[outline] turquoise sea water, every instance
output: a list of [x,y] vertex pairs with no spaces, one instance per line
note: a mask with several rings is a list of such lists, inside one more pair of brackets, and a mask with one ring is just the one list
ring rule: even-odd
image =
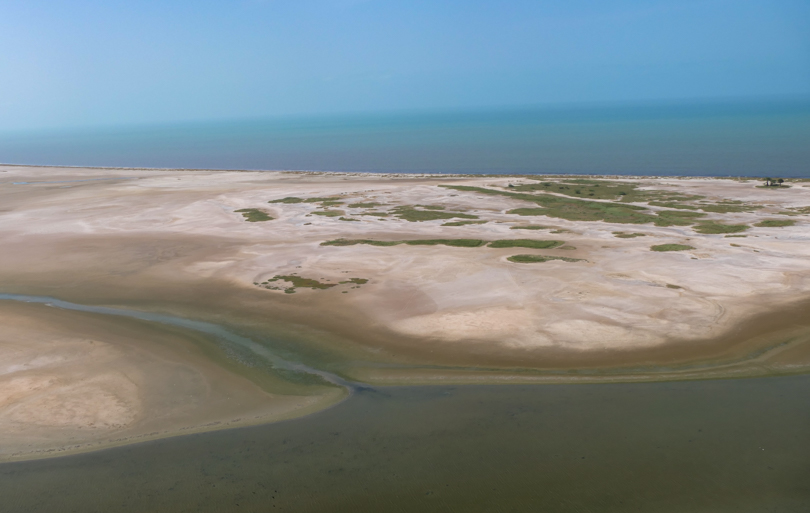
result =
[[130,167],[315,170],[322,171],[476,173],[573,173],[596,174],[743,176],[771,175],[789,177],[810,177],[810,100],[762,103],[669,104],[629,106],[578,107],[470,112],[354,116],[197,123],[151,126],[0,134],[0,162],[23,164]]

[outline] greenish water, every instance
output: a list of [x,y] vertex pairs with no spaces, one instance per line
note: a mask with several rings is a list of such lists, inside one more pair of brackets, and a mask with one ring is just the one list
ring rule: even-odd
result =
[[810,512],[810,375],[759,379],[633,384],[363,388],[334,408],[300,419],[261,426],[186,436],[61,458],[0,465],[0,495],[3,512],[222,512],[226,511],[379,512],[433,511],[550,512]]

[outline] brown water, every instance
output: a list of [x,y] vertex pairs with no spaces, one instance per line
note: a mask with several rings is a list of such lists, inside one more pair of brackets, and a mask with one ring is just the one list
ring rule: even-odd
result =
[[307,417],[275,424],[173,438],[61,458],[0,465],[0,509],[4,512],[71,512],[378,511],[709,512],[810,512],[810,375],[760,379],[634,384],[364,388],[336,407]]

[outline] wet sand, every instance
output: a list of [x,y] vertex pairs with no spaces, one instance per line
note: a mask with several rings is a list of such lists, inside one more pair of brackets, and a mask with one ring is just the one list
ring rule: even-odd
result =
[[[256,340],[270,340],[289,358],[354,380],[377,384],[638,381],[802,373],[810,369],[810,253],[808,216],[795,210],[810,205],[810,189],[800,182],[787,191],[762,191],[754,182],[708,179],[636,179],[641,187],[703,195],[714,203],[741,202],[759,207],[751,211],[708,215],[719,222],[753,224],[791,210],[794,227],[751,227],[743,238],[698,234],[689,226],[655,226],[512,215],[509,210],[527,205],[509,198],[464,194],[437,185],[502,187],[521,179],[173,170],[126,170],[0,166],[0,242],[0,292],[48,296],[81,304],[113,306],[167,314],[219,324]],[[121,320],[82,321],[96,317],[3,303],[1,313],[13,327],[0,347],[31,367],[40,351],[79,355],[30,372],[33,380],[3,387],[5,409],[30,412],[17,417],[42,430],[37,451],[113,440],[188,429],[305,413],[336,400],[335,389],[303,392],[294,380],[233,366],[228,359],[203,351],[188,362],[180,349],[165,357],[150,340],[167,337],[165,347],[183,347],[185,336],[143,323],[144,334],[117,335]],[[572,249],[535,250],[433,246],[321,246],[322,242],[341,238],[387,240],[447,238],[510,239],[559,239]],[[445,226],[443,220],[416,222],[367,212],[425,204],[483,219],[486,224]],[[165,416],[151,404],[181,367],[197,377],[187,403],[201,405],[194,415],[185,413],[186,400],[166,398]],[[325,289],[296,288],[293,294],[256,285],[276,277],[294,275],[336,285]],[[584,260],[521,264],[506,260],[516,253],[548,254]],[[49,404],[64,404],[66,396],[96,398],[76,405],[71,415],[53,411],[47,419],[36,417]],[[286,197],[338,198],[345,204],[333,207],[310,203],[267,203]],[[257,207],[275,219],[249,223],[237,210]],[[651,252],[651,244],[690,244],[695,250],[667,253]],[[38,443],[21,437],[26,428],[4,426],[22,445]],[[316,213],[340,209],[355,222]],[[24,376],[16,370],[0,376],[6,383]],[[510,229],[530,224],[548,225],[540,231]],[[616,238],[618,231],[645,233],[644,237]],[[240,404],[216,401],[232,391]],[[365,202],[382,206],[349,208],[349,204]],[[103,349],[91,348],[84,340],[98,341]],[[86,330],[107,323],[98,335]],[[368,281],[337,284],[350,278]]]
[[0,461],[49,457],[164,437],[274,421],[301,415],[324,408],[346,396],[340,389],[321,386],[297,386],[266,374],[257,377],[255,370],[228,360],[228,355],[210,339],[189,331],[158,324],[104,315],[70,311],[43,305],[20,303],[0,300],[0,322],[4,326],[0,338],[0,426],[3,442],[0,446]]

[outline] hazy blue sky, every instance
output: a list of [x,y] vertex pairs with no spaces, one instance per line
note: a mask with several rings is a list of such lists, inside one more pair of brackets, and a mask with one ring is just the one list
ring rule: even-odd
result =
[[133,0],[0,1],[0,130],[307,114],[473,108],[567,103],[799,95],[810,95],[810,1],[722,0],[496,0],[281,0],[209,1]]

